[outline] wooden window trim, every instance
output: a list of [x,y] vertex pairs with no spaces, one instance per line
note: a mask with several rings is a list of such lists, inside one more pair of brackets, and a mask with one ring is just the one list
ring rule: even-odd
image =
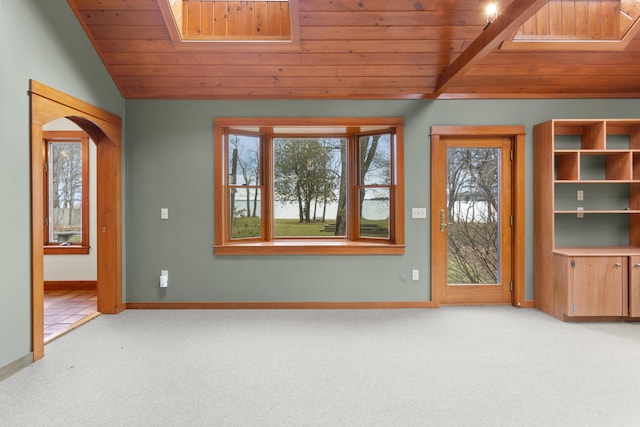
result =
[[[56,242],[49,242],[49,227],[50,223],[45,222],[44,227],[44,254],[51,255],[84,255],[89,254],[90,247],[89,242],[89,137],[84,131],[44,131],[43,136],[45,148],[45,164],[49,163],[49,145],[51,142],[68,141],[81,143],[82,147],[82,229],[81,242],[72,244],[68,246],[62,246]],[[44,167],[44,196],[45,218],[50,218],[48,196],[49,198],[49,183],[48,174]]]
[[[404,227],[404,118],[222,118],[215,118],[214,123],[214,251],[215,255],[362,255],[405,254]],[[393,171],[393,181],[390,197],[393,201],[390,207],[389,225],[390,237],[384,240],[358,236],[356,224],[360,221],[355,216],[360,214],[354,210],[349,212],[348,220],[350,233],[344,238],[288,238],[268,239],[271,215],[269,206],[263,207],[264,228],[261,239],[235,241],[230,239],[229,232],[230,222],[227,214],[229,207],[225,177],[227,170],[225,134],[227,129],[242,129],[249,127],[260,128],[262,133],[270,135],[270,129],[276,127],[345,127],[345,135],[355,135],[354,129],[363,129],[375,127],[393,129],[395,134],[392,153]],[[354,176],[349,176],[351,183],[347,191],[350,202],[355,196],[356,182]],[[272,167],[272,159],[268,155],[263,164],[264,169]],[[357,168],[350,166],[350,174],[354,174]],[[265,188],[269,189],[271,182],[264,182]],[[351,152],[351,159],[356,159]]]

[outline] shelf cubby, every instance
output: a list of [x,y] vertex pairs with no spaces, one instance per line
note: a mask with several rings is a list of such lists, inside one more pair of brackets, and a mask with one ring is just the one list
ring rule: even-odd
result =
[[575,247],[588,247],[629,246],[629,214],[625,213],[584,213],[582,218],[579,218],[575,215],[555,214],[555,238],[556,247],[564,247],[568,246]]
[[607,135],[606,140],[606,150],[627,150],[631,148],[629,135],[620,135],[616,134],[614,135]]
[[640,183],[633,182],[629,184],[629,209],[636,210],[640,209]]
[[568,152],[557,152],[554,154],[555,166],[555,180],[579,180],[580,159],[578,151],[570,151]]
[[635,181],[640,181],[640,151],[634,151],[632,154],[632,179]]
[[[578,207],[582,207],[584,211],[600,212],[615,211],[621,212],[630,211],[631,208],[640,209],[639,205],[631,206],[629,197],[630,191],[630,183],[587,183],[573,182],[555,186],[554,195],[554,211],[559,212],[576,212]],[[577,201],[577,191],[582,191],[583,197],[582,201]]]
[[587,124],[583,126],[582,141],[582,150],[601,150],[606,149],[606,137],[605,130],[606,126],[604,121],[598,121],[591,124]]
[[[586,150],[602,150],[606,149],[606,129],[605,122],[601,120],[554,120],[554,139],[553,144],[555,149],[559,149],[561,145],[573,141],[579,140],[579,149]],[[562,139],[557,137],[562,135]]]
[[605,180],[631,180],[633,175],[632,170],[632,153],[628,151],[616,151],[605,154]]
[[595,152],[591,151],[582,151],[580,154],[580,165],[579,180],[597,181],[602,181],[606,180],[606,155],[600,151]]

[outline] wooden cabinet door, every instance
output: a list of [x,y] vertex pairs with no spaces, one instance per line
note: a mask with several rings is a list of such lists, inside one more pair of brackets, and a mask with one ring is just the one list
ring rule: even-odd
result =
[[567,315],[572,316],[623,316],[623,289],[627,287],[628,257],[614,256],[588,256],[586,257],[572,257],[569,272],[570,276],[568,294],[568,308]]
[[629,297],[629,317],[640,317],[640,256],[631,256],[629,259]]

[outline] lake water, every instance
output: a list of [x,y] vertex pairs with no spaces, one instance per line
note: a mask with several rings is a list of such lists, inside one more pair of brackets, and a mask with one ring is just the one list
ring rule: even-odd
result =
[[[363,203],[363,218],[373,220],[382,220],[389,218],[389,202],[386,200],[365,200]],[[299,208],[297,203],[284,203],[276,201],[274,205],[274,214],[276,218],[289,219],[295,219],[299,217]],[[331,220],[335,219],[337,211],[338,203],[332,203],[327,205],[325,220]],[[243,210],[243,214],[246,214],[246,200],[235,200],[236,211]],[[323,210],[323,204],[318,204],[316,213],[316,217],[321,218]],[[257,201],[257,209],[260,210],[260,201]],[[314,209],[313,204],[311,205],[312,215]],[[253,201],[251,205],[253,208]]]

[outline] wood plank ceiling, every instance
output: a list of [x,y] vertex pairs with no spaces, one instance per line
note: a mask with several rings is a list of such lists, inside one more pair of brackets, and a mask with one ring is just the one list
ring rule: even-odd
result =
[[[588,19],[587,15],[575,14],[570,18],[566,8],[572,3],[575,10],[597,3],[601,21],[617,12],[620,2],[609,0],[551,0],[563,3],[562,8],[549,8],[546,0],[497,0],[499,17],[488,27],[485,9],[489,0],[290,0],[292,42],[262,40],[244,41],[225,40],[209,41],[194,40],[181,41],[176,23],[169,18],[172,0],[67,0],[123,96],[128,99],[299,99],[524,98],[640,98],[640,38],[634,37],[620,50],[580,50],[573,48],[542,50],[500,50],[500,44],[526,28],[525,22],[543,6],[553,22]],[[257,7],[254,1],[228,1],[228,11]],[[244,27],[254,34],[268,24],[255,22]],[[196,0],[206,6],[213,0]],[[563,10],[561,19],[554,10]]]

